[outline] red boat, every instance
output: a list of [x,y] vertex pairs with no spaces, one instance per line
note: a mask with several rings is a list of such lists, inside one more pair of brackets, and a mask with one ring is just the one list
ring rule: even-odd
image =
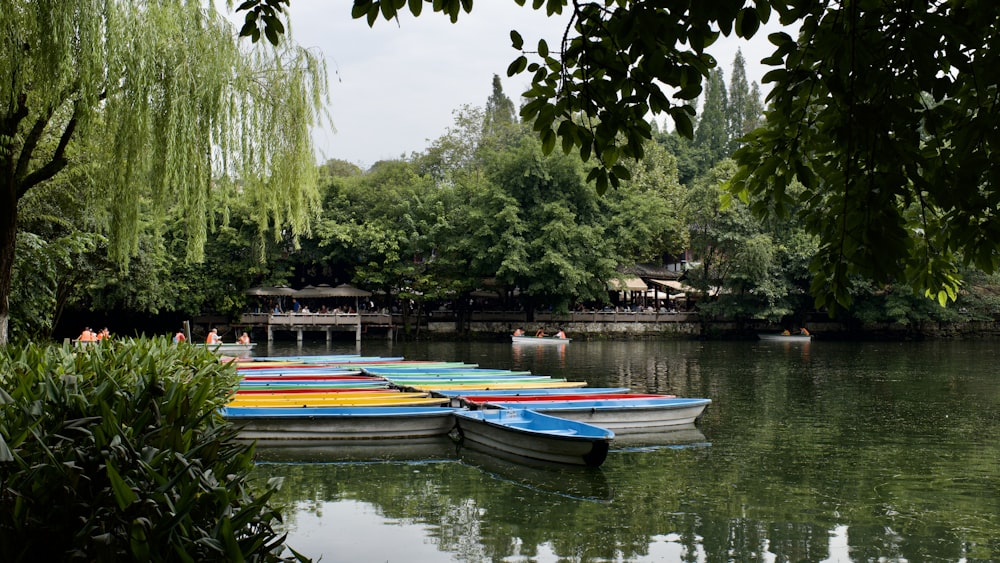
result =
[[624,393],[614,393],[600,394],[592,393],[590,394],[573,394],[557,395],[553,394],[537,395],[520,395],[516,396],[506,395],[488,395],[460,396],[461,400],[467,403],[478,405],[486,403],[505,402],[516,402],[549,401],[587,401],[612,399],[667,398],[675,398],[675,395]]

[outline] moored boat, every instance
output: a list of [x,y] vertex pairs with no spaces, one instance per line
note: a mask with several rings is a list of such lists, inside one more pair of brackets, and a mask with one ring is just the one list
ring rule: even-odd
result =
[[216,344],[196,344],[199,346],[203,346],[211,350],[217,354],[225,356],[247,356],[251,354],[256,343],[241,344],[237,343],[220,343]]
[[812,335],[808,334],[791,334],[787,335],[783,334],[765,333],[758,333],[757,336],[759,340],[766,341],[789,342],[810,342],[812,339]]
[[512,344],[566,344],[573,340],[569,338],[545,337],[522,336],[512,336]]
[[320,407],[355,407],[359,406],[386,407],[440,406],[448,403],[449,399],[430,397],[416,393],[399,393],[380,396],[338,396],[334,394],[310,395],[244,396],[238,395],[226,405],[233,407],[294,407],[303,408]]
[[515,381],[488,383],[437,383],[431,382],[418,384],[411,382],[397,385],[403,388],[439,392],[445,390],[475,390],[548,389],[585,387],[588,383],[584,382],[559,380],[546,380],[544,381]]
[[463,444],[491,451],[496,450],[528,458],[557,463],[598,467],[605,461],[614,432],[601,427],[549,415],[526,409],[492,409],[474,411],[456,410],[454,414]]
[[226,407],[221,410],[224,417],[239,427],[238,438],[250,440],[341,440],[407,438],[446,435],[455,425],[454,413],[459,409],[447,407],[326,407],[292,408],[268,407],[256,408]]
[[502,390],[494,389],[490,390],[476,389],[447,389],[435,390],[434,393],[444,396],[455,397],[462,397],[466,396],[473,397],[481,395],[516,396],[535,396],[553,394],[566,394],[579,395],[609,393],[627,393],[630,389],[626,387],[579,387],[575,388],[542,388]]
[[549,415],[599,426],[619,432],[639,430],[646,431],[652,428],[659,428],[693,423],[699,418],[712,400],[705,398],[621,398],[620,399],[592,400],[532,401],[528,402],[504,401],[490,401],[489,406],[512,409],[528,408]]
[[498,402],[515,403],[523,403],[526,408],[532,408],[531,404],[543,402],[568,401],[589,401],[624,399],[675,399],[674,395],[626,393],[599,393],[581,394],[571,393],[559,394],[555,393],[531,394],[526,392],[519,395],[495,394],[483,394],[458,397],[464,402],[474,407]]

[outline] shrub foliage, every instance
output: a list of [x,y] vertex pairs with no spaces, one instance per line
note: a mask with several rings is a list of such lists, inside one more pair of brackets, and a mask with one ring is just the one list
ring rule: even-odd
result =
[[218,408],[235,384],[235,369],[219,362],[211,353],[189,345],[175,346],[161,338],[100,343],[83,349],[38,345],[0,349],[0,560],[168,561],[279,561],[284,539],[275,529],[281,517],[268,503],[274,483],[262,491],[253,490],[249,478],[254,447],[234,440],[235,432],[218,414]]

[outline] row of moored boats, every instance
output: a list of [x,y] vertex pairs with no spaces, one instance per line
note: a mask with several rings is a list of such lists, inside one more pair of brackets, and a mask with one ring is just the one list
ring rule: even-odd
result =
[[712,401],[704,398],[680,398],[670,395],[630,393],[628,388],[594,388],[578,382],[520,371],[481,368],[477,365],[455,362],[409,361],[402,358],[341,355],[236,359],[240,383],[222,414],[240,427],[240,437],[265,442],[395,439],[419,438],[451,434],[470,447],[548,462],[593,466],[601,466],[616,435],[669,431],[693,425]]

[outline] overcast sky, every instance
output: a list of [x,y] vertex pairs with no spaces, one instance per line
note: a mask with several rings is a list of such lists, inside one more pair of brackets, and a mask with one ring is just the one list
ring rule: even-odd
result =
[[[289,10],[293,37],[300,46],[319,49],[327,60],[330,82],[330,110],[336,131],[317,131],[315,138],[322,159],[333,158],[346,160],[366,168],[378,160],[398,158],[422,151],[453,123],[453,112],[465,105],[484,106],[491,91],[493,74],[501,76],[505,94],[520,106],[520,94],[529,86],[528,74],[506,78],[506,67],[519,54],[510,46],[509,31],[516,28],[529,46],[544,36],[552,47],[558,44],[567,18],[549,18],[527,7],[520,7],[510,0],[477,1],[471,14],[463,14],[455,26],[443,15],[430,12],[429,6],[419,19],[404,13],[397,22],[380,20],[370,29],[365,20],[352,20],[350,2],[333,0],[292,0]],[[748,79],[759,84],[766,70],[758,61],[771,53],[764,33],[752,44],[723,37],[711,51],[723,68],[728,83],[736,50],[740,47],[747,62]]]

